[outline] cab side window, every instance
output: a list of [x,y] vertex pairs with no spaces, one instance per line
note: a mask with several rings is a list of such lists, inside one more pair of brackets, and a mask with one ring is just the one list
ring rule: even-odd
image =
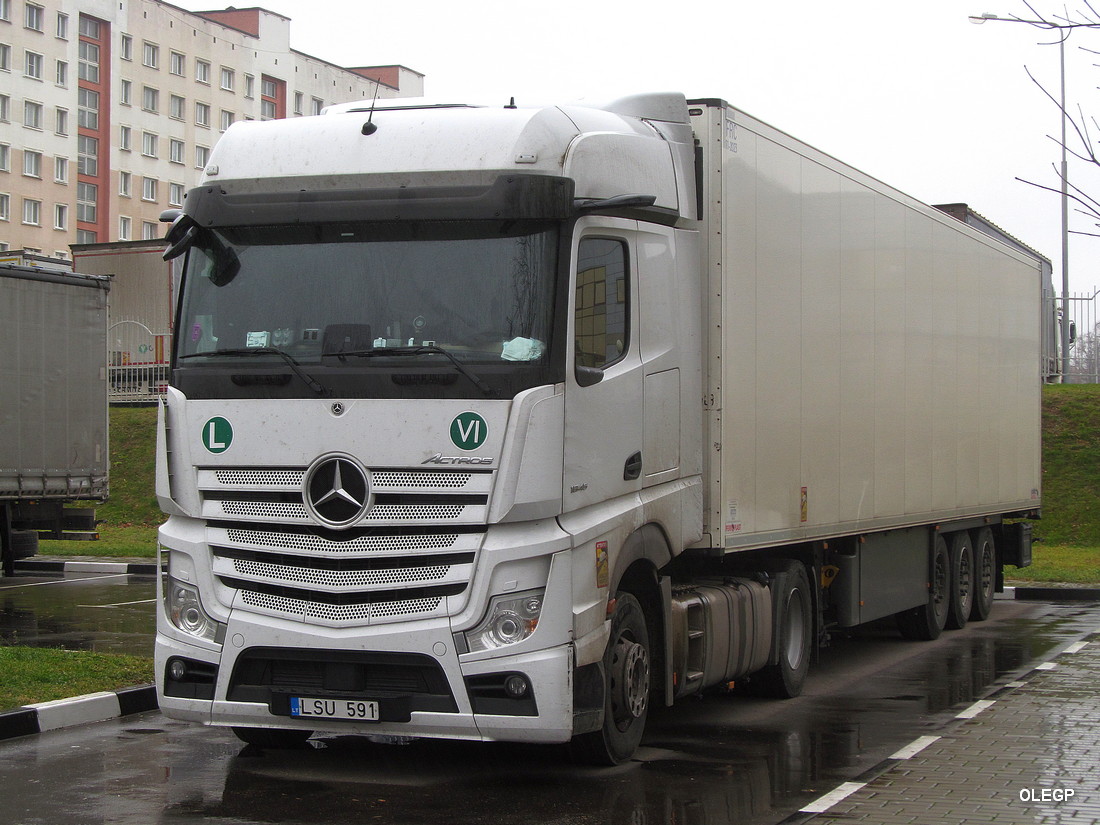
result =
[[578,271],[576,280],[575,327],[576,367],[602,368],[619,360],[628,348],[629,286],[626,247],[624,241],[601,238],[585,238],[580,241],[578,249]]

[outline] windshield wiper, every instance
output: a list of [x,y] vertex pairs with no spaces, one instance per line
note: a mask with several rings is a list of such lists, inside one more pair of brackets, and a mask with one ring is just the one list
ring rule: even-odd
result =
[[327,395],[328,391],[324,386],[302,369],[298,361],[281,349],[274,347],[252,347],[254,348],[222,349],[196,353],[179,356],[179,360],[201,357],[276,355],[282,358],[292,371],[318,395]]
[[343,360],[349,357],[413,356],[425,354],[439,354],[449,359],[456,369],[487,396],[493,393],[492,388],[482,379],[459,361],[452,353],[441,347],[433,345],[406,347],[376,347],[368,349],[329,352],[323,353],[322,357],[335,356]]

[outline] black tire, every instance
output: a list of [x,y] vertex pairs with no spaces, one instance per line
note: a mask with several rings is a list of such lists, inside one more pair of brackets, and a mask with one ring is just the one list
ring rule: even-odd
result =
[[619,593],[611,620],[611,630],[604,658],[604,721],[601,730],[576,736],[571,743],[575,758],[588,764],[617,765],[629,760],[640,743],[648,716],[651,667],[649,636],[641,606],[637,599],[629,593]]
[[997,576],[997,563],[995,542],[992,530],[986,527],[975,531],[972,537],[972,543],[974,559],[974,599],[969,618],[973,621],[983,621],[989,616],[994,600]]
[[973,605],[975,594],[975,574],[974,551],[969,532],[961,531],[952,534],[949,545],[950,578],[949,585],[948,612],[946,624],[947,629],[962,629],[968,622]]
[[302,746],[311,735],[313,731],[296,729],[282,729],[243,727],[234,726],[232,730],[239,740],[247,744],[266,749],[293,749]]
[[767,666],[752,676],[750,683],[755,694],[783,699],[792,698],[801,694],[810,663],[814,638],[812,600],[806,568],[801,563],[793,562],[777,578],[774,596],[777,605],[776,616],[777,662]]
[[950,576],[949,571],[949,556],[946,542],[941,535],[936,534],[933,544],[932,557],[930,561],[930,580],[928,586],[928,597],[925,604],[896,614],[897,626],[903,637],[912,640],[929,641],[938,638],[946,625]]
[[32,557],[37,554],[39,546],[39,535],[37,531],[33,530],[13,530],[11,533],[13,559],[18,560]]

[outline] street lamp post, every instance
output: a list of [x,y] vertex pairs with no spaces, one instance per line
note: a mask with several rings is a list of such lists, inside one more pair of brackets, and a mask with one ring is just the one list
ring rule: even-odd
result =
[[1062,286],[1061,294],[1062,314],[1060,329],[1060,343],[1061,355],[1060,364],[1062,380],[1066,381],[1069,371],[1070,322],[1069,316],[1069,266],[1068,185],[1067,129],[1065,66],[1065,42],[1073,28],[1097,28],[1098,24],[1069,22],[1062,24],[1053,23],[1043,20],[1029,20],[1013,17],[1006,18],[990,13],[969,17],[971,22],[981,24],[991,21],[1000,22],[1023,23],[1048,30],[1059,30],[1060,78],[1059,104],[1061,119],[1061,162],[1060,166]]

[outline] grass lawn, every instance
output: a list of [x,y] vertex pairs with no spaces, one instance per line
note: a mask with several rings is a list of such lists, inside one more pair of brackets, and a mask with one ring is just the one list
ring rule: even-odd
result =
[[16,708],[24,705],[151,683],[153,679],[153,659],[126,655],[25,647],[0,647],[0,710]]

